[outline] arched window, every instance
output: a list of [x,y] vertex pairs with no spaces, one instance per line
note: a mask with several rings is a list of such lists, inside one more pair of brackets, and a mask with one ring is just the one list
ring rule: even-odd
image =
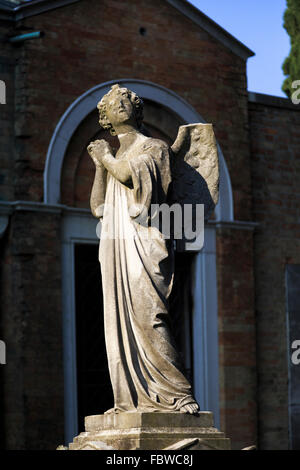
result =
[[[48,204],[62,203],[74,208],[63,212],[62,230],[63,236],[62,245],[63,313],[64,337],[65,407],[66,442],[70,442],[78,432],[78,405],[81,392],[78,387],[78,362],[75,357],[81,353],[78,344],[78,329],[83,328],[78,323],[78,285],[79,281],[77,268],[80,259],[88,258],[93,246],[97,243],[96,228],[97,221],[92,217],[88,208],[89,196],[86,183],[91,185],[94,170],[86,151],[87,144],[95,138],[102,138],[101,131],[97,124],[96,104],[114,83],[119,83],[137,93],[145,102],[145,117],[144,122],[147,132],[170,143],[175,140],[179,124],[206,122],[186,101],[172,91],[150,82],[131,79],[120,79],[98,85],[80,96],[66,111],[57,125],[49,146],[44,175],[44,201]],[[192,304],[186,297],[187,289],[181,297],[181,302],[189,316],[184,316],[183,337],[179,338],[187,369],[193,379],[194,392],[202,410],[214,411],[215,425],[219,426],[218,332],[217,311],[216,256],[215,228],[218,221],[233,221],[232,191],[229,175],[221,149],[219,147],[220,173],[220,195],[219,202],[215,210],[215,219],[205,227],[205,245],[203,250],[194,256],[189,285],[192,298]],[[187,273],[178,274],[178,285]]]

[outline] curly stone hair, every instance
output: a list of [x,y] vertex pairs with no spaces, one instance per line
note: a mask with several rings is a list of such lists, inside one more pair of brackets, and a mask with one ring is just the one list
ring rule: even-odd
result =
[[[111,135],[116,135],[116,133],[108,119],[106,113],[106,106],[107,100],[111,94],[119,89],[121,90],[120,86],[117,84],[112,86],[111,90],[105,95],[97,105],[99,112],[99,123],[102,128],[110,131]],[[127,93],[127,96],[130,100],[133,106],[134,111],[137,124],[137,127],[140,128],[142,124],[143,118],[143,100],[134,92],[124,87]]]

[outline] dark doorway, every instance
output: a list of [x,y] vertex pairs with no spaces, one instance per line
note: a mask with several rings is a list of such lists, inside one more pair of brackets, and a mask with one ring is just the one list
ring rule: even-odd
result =
[[79,244],[75,246],[75,266],[76,322],[77,383],[78,405],[78,427],[80,432],[84,431],[84,417],[88,415],[101,414],[105,411],[113,406],[113,394],[109,375],[105,345],[103,315],[103,303],[100,264],[98,260],[98,245],[93,245]]
[[178,350],[180,355],[183,367],[183,372],[193,386],[193,347],[192,320],[193,304],[192,285],[193,281],[192,276],[192,269],[195,253],[181,252],[175,252],[175,258],[174,275],[173,288],[169,300],[169,304],[172,333]]
[[[84,417],[88,415],[101,414],[113,406],[113,394],[109,376],[105,344],[103,314],[103,303],[100,265],[98,259],[98,245],[77,244],[75,248],[75,271],[76,305],[77,381],[78,405],[78,424],[80,433],[84,430]],[[185,374],[192,383],[192,339],[191,322],[192,303],[191,286],[192,282],[191,275],[191,268],[194,255],[187,253],[175,253],[175,272],[173,288],[170,298],[170,316],[172,320],[172,332],[182,359]]]

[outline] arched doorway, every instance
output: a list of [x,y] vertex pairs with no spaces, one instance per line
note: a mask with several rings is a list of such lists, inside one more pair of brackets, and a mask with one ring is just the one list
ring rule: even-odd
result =
[[[97,244],[96,227],[97,221],[91,216],[85,196],[84,179],[90,180],[93,169],[85,153],[86,144],[100,133],[96,126],[94,131],[88,122],[97,124],[96,104],[114,83],[119,83],[137,92],[145,100],[145,126],[154,136],[162,138],[170,143],[175,139],[179,125],[194,122],[204,122],[203,118],[187,103],[174,93],[153,83],[130,79],[114,81],[102,84],[88,91],[74,102],[63,115],[54,132],[48,151],[44,177],[44,193],[45,203],[52,204],[63,203],[74,208],[65,212],[62,223],[63,295],[64,356],[65,392],[65,420],[66,442],[70,442],[78,432],[78,367],[77,354],[79,325],[76,310],[78,303],[76,299],[77,266],[80,249]],[[194,392],[202,410],[213,410],[215,418],[215,425],[219,426],[218,344],[217,321],[216,253],[215,242],[215,222],[222,220],[233,221],[233,211],[231,185],[226,165],[221,151],[219,148],[221,182],[220,187],[220,199],[215,211],[215,221],[205,228],[205,248],[194,256],[189,286],[191,287],[192,305],[187,297],[181,299],[190,316],[180,331],[184,331],[182,342],[186,360],[186,369],[190,368],[194,384]],[[78,164],[74,166],[73,149],[82,148]],[[73,184],[73,191],[69,191],[69,184]],[[182,279],[186,277],[186,273],[182,273]]]

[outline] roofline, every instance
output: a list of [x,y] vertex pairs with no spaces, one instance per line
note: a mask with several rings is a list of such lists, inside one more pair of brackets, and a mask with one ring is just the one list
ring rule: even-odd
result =
[[[254,52],[247,47],[224,29],[195,7],[186,0],[166,0],[168,3],[179,11],[208,33],[218,41],[244,60],[255,55]],[[2,5],[0,2],[0,19],[3,19],[11,21],[16,21],[60,7],[80,1],[81,0],[34,0],[29,3],[25,3],[17,6],[12,6],[6,0],[2,0]]]
[[13,21],[14,9],[14,8],[11,3],[8,2],[4,0],[2,0],[0,6],[0,20],[8,20]]
[[234,53],[240,57],[245,60],[255,55],[255,53],[215,22],[191,4],[186,0],[165,0],[170,4],[187,17],[228,48]]
[[265,94],[253,92],[248,92],[248,101],[251,103],[260,104],[266,106],[282,108],[288,109],[296,111],[300,111],[300,103],[299,105],[293,104],[291,100],[288,98],[280,97],[272,95]]
[[47,11],[68,5],[79,1],[81,0],[34,0],[29,3],[25,3],[17,6],[9,5],[9,2],[1,0],[0,9],[0,19],[15,22],[31,16],[43,13]]

